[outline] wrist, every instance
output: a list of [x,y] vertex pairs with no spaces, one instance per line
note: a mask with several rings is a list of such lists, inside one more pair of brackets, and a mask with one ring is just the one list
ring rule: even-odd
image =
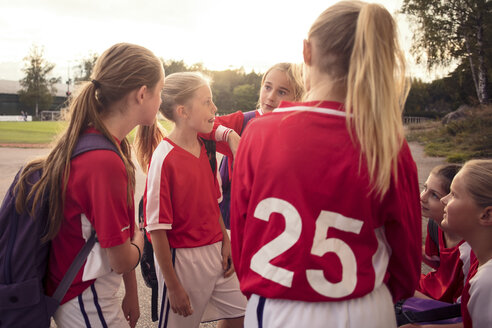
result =
[[219,125],[216,130],[215,134],[215,138],[217,142],[223,141],[227,142],[230,134],[233,130],[224,126],[220,125]]

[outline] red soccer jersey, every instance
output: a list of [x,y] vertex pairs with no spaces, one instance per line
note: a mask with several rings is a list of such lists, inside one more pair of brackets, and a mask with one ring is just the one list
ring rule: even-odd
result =
[[[426,275],[422,275],[417,290],[430,297],[436,300],[451,303],[455,303],[462,293],[465,279],[469,269],[469,260],[471,248],[465,241],[461,241],[457,246],[450,248],[446,248],[444,244],[444,236],[442,230],[438,227],[439,235],[439,242],[440,256],[439,267],[434,271],[430,272]],[[430,244],[434,244],[431,240]],[[427,239],[430,239],[428,235]]]
[[[99,248],[108,248],[120,245],[133,236],[135,223],[134,207],[127,204],[127,183],[128,179],[125,167],[121,159],[115,152],[108,150],[94,150],[81,154],[72,160],[70,166],[70,174],[67,186],[63,221],[59,232],[52,242],[49,263],[49,270],[46,285],[48,295],[52,295],[75,257],[90,235],[92,225],[96,232],[98,241],[85,263],[92,263],[88,265],[84,264],[72,283],[62,302],[63,303],[77,296],[93,283],[95,278],[111,271],[104,251]],[[86,132],[99,133],[94,129],[90,129]]]
[[397,164],[398,182],[393,181],[382,201],[372,192],[365,163],[360,163],[360,150],[352,141],[347,130],[343,105],[335,102],[283,103],[284,107],[251,122],[243,135],[236,158],[232,182],[231,209],[231,237],[234,263],[242,291],[249,297],[253,292],[263,297],[317,302],[346,300],[363,296],[386,282],[395,300],[413,295],[420,275],[421,249],[421,224],[419,190],[416,167],[407,144],[403,143]]
[[478,261],[473,252],[472,251],[470,270],[463,292],[461,303],[463,322],[465,328],[478,327],[492,327],[492,313],[490,310],[490,305],[492,302],[492,259],[480,266]]
[[144,197],[144,212],[147,231],[166,229],[169,242],[171,248],[187,248],[208,245],[222,240],[222,234],[219,220],[220,212],[217,201],[220,196],[219,184],[214,177],[204,145],[202,145],[199,158],[180,147],[166,137],[158,146],[152,156],[148,172]]

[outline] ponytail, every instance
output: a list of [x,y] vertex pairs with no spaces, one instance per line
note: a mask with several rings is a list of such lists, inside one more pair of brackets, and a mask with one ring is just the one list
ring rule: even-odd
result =
[[314,39],[320,55],[314,65],[322,72],[329,75],[339,88],[347,91],[345,102],[347,127],[353,141],[360,145],[361,155],[365,160],[372,185],[372,190],[382,198],[389,188],[392,177],[397,181],[397,160],[404,138],[403,125],[401,116],[409,87],[405,77],[405,62],[404,55],[398,44],[396,24],[389,12],[382,5],[365,3],[358,1],[342,1],[325,10],[312,25],[307,39]]
[[349,126],[354,127],[361,150],[365,156],[370,177],[373,183],[373,188],[377,194],[384,195],[389,188],[392,174],[397,181],[397,165],[398,155],[404,138],[403,125],[401,117],[405,100],[408,93],[408,86],[405,79],[405,61],[404,56],[398,44],[395,21],[384,7],[374,4],[368,4],[363,6],[359,14],[355,35],[354,46],[350,60],[347,84],[346,106],[348,117],[353,116],[347,122]]
[[147,173],[148,168],[152,155],[154,151],[157,147],[160,142],[165,136],[164,130],[160,123],[156,119],[151,126],[138,126],[135,138],[134,144],[136,151],[137,160],[140,166],[144,173]]

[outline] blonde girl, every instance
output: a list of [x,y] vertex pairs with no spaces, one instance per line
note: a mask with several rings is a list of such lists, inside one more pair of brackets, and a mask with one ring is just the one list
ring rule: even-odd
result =
[[217,141],[227,141],[227,144],[223,143],[217,143],[217,150],[226,155],[220,164],[220,172],[223,194],[223,199],[220,205],[221,212],[226,228],[230,229],[230,199],[231,177],[233,159],[241,135],[251,119],[271,112],[278,107],[281,101],[293,102],[300,101],[304,93],[304,87],[301,74],[301,66],[290,63],[277,63],[268,69],[264,74],[261,82],[260,93],[256,110],[247,112],[238,111],[234,113],[222,116],[216,118],[213,131],[204,138],[213,139]]
[[467,162],[453,180],[450,193],[441,200],[444,205],[444,218],[441,224],[443,230],[459,234],[471,247],[473,251],[470,269],[463,292],[461,303],[463,322],[463,327],[492,327],[492,314],[490,310],[490,302],[492,298],[492,159],[483,160],[472,160]]
[[307,92],[303,103],[281,105],[270,114],[253,120],[243,135],[235,159],[231,200],[231,237],[234,263],[243,293],[249,298],[245,320],[245,327],[320,327],[328,325],[335,327],[396,327],[393,302],[401,298],[412,296],[419,280],[421,255],[421,230],[419,192],[416,166],[404,138],[401,114],[407,93],[403,54],[398,44],[396,22],[382,5],[353,1],[342,1],[328,8],[314,22],[304,43],[304,79]]
[[[70,287],[54,317],[58,327],[80,327],[101,326],[116,327],[135,326],[139,316],[136,279],[134,269],[139,262],[143,241],[142,235],[135,227],[133,194],[135,183],[135,169],[131,159],[131,148],[125,136],[138,124],[152,124],[160,104],[160,94],[164,81],[163,67],[159,59],[148,49],[132,44],[121,43],[111,47],[98,58],[92,74],[92,81],[81,86],[78,94],[72,100],[69,106],[70,117],[68,125],[47,157],[29,163],[24,170],[19,182],[18,206],[25,204],[27,198],[33,198],[35,203],[45,190],[49,190],[50,206],[49,211],[50,223],[45,239],[52,241],[46,287],[49,296],[53,293],[76,255],[85,243],[92,229],[96,231],[98,241]],[[72,153],[81,134],[102,134],[116,146],[120,155],[108,150],[95,150],[84,153],[71,160]],[[22,194],[23,186],[30,172],[42,167],[43,175],[29,196]],[[123,276],[126,292],[122,306],[116,294]]]
[[146,229],[150,234],[155,254],[161,304],[159,319],[159,327],[198,327],[201,321],[209,321],[221,319],[236,319],[219,323],[241,327],[246,300],[239,290],[239,286],[230,259],[230,242],[221,217],[218,205],[220,194],[220,188],[211,167],[203,144],[198,137],[198,133],[211,133],[217,109],[214,104],[208,80],[198,73],[187,72],[171,74],[166,78],[162,96],[163,102],[159,111],[176,125],[168,137],[163,137],[162,131],[156,123],[153,127],[139,129],[137,136],[137,154],[142,167],[148,167],[146,187],[144,195],[144,210]]

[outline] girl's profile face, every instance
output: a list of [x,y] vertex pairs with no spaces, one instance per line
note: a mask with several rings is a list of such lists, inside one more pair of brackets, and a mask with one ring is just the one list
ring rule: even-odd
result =
[[195,93],[192,99],[187,106],[187,110],[189,114],[189,119],[188,121],[190,126],[199,133],[208,133],[212,130],[216,112],[217,112],[217,108],[214,103],[212,97],[211,88],[207,85],[202,85]]
[[437,176],[433,174],[430,174],[424,185],[424,188],[420,195],[421,207],[423,216],[433,220],[440,224],[443,218],[444,210],[444,206],[441,202],[440,199],[448,193],[442,188],[443,182],[442,177]]
[[466,236],[476,230],[472,229],[477,226],[478,221],[484,210],[478,206],[467,189],[465,172],[461,171],[454,177],[451,187],[451,192],[441,200],[445,206],[443,220],[441,224],[443,229],[457,233],[466,239]]
[[277,69],[272,69],[266,76],[263,84],[260,90],[260,107],[264,114],[272,111],[277,108],[281,101],[293,101],[295,96],[294,91],[291,85],[286,72],[281,71]]

